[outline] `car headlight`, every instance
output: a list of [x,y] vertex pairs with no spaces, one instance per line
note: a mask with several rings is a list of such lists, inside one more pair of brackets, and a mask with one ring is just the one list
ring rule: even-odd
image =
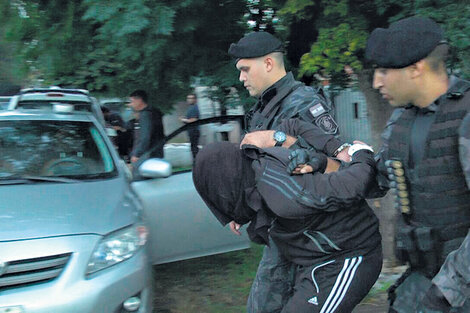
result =
[[148,231],[146,227],[139,223],[140,224],[135,224],[107,235],[101,240],[93,252],[87,266],[86,275],[96,272],[128,259],[132,257],[147,241]]

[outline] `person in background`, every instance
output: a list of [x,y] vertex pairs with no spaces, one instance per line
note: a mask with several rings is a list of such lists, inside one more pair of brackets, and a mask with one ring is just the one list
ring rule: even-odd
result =
[[[192,123],[199,120],[199,110],[197,102],[197,97],[195,93],[188,94],[186,99],[189,106],[186,113],[186,116],[179,119],[186,124]],[[187,130],[191,146],[191,150],[193,159],[193,164],[199,149],[198,145],[200,134],[199,126],[189,126]]]
[[[152,148],[158,143],[162,142],[164,138],[164,133],[162,117],[163,115],[160,110],[149,105],[147,93],[143,90],[136,90],[130,94],[130,102],[128,105],[138,114],[138,118],[134,121],[134,134],[133,145],[130,156],[131,163],[137,162],[141,156]],[[163,143],[149,156],[154,157],[163,158]]]
[[383,146],[377,157],[379,173],[378,181],[383,190],[391,188],[396,192],[396,204],[400,214],[396,230],[396,250],[398,258],[409,265],[408,271],[389,289],[390,313],[418,312],[423,313],[470,312],[470,135],[470,82],[447,75],[446,62],[449,47],[444,38],[444,30],[430,18],[414,16],[394,22],[386,29],[380,28],[373,30],[367,42],[366,57],[375,67],[373,85],[395,109],[383,133]]

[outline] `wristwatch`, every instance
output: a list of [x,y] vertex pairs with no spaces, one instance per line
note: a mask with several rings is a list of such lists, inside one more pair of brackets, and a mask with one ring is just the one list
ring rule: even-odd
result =
[[281,145],[286,141],[287,137],[285,133],[281,131],[275,131],[273,137],[276,142],[275,145],[277,147],[283,146]]
[[356,152],[360,150],[368,150],[372,152],[374,152],[372,148],[372,147],[369,146],[365,144],[359,144],[357,143],[350,146],[348,152],[349,156],[351,156]]
[[342,144],[333,154],[333,157],[335,157],[341,152],[345,149],[351,146],[351,144],[347,143]]

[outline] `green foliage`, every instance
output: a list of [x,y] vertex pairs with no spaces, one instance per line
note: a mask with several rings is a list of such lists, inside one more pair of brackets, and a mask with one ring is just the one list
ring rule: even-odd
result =
[[303,55],[301,59],[299,73],[300,76],[307,75],[319,74],[325,77],[331,78],[331,76],[344,71],[344,66],[349,65],[353,70],[357,71],[362,69],[362,64],[358,57],[358,52],[364,47],[367,37],[367,32],[352,28],[349,24],[343,23],[335,27],[320,29],[317,41],[313,44],[309,53]]
[[194,76],[214,73],[229,60],[226,51],[231,42],[238,40],[244,33],[245,28],[237,22],[246,11],[245,2],[225,0],[217,1],[181,0],[177,1],[157,0],[139,0],[127,2],[117,0],[101,1],[97,0],[57,1],[31,1],[27,2],[16,1],[27,14],[27,18],[20,16],[18,7],[1,0],[1,6],[7,10],[1,14],[7,18],[0,20],[0,25],[6,28],[6,38],[15,43],[20,62],[25,65],[30,85],[42,80],[44,85],[51,84],[84,88],[103,95],[126,96],[134,89],[146,89],[151,97],[151,103],[168,112],[175,100],[180,98],[191,88],[190,83]]
[[356,73],[363,68],[364,49],[367,36],[372,29],[387,26],[392,21],[415,14],[430,16],[443,25],[452,48],[451,68],[460,75],[469,78],[470,74],[470,9],[466,1],[444,0],[439,1],[425,0],[410,1],[402,0],[249,0],[242,1],[224,0],[137,0],[128,2],[117,0],[81,0],[71,1],[49,0],[14,1],[0,0],[0,43],[6,40],[0,61],[2,75],[22,76],[27,85],[50,84],[84,88],[103,95],[125,96],[136,88],[149,90],[153,104],[167,111],[190,90],[195,77],[204,77],[203,83],[219,87],[213,89],[210,96],[224,105],[247,103],[248,95],[238,80],[238,73],[227,54],[228,47],[250,30],[247,26],[248,21],[256,22],[251,30],[264,30],[272,32],[287,42],[288,60],[294,72],[299,71],[301,77],[313,77],[317,75],[330,78],[332,83],[343,87],[350,77],[344,71],[345,66],[351,67]]
[[334,15],[338,15],[341,17],[346,17],[349,12],[348,7],[348,0],[332,0],[328,2],[328,6],[325,7],[323,12],[325,16]]
[[238,80],[239,75],[239,71],[237,70],[233,61],[229,61],[218,68],[210,75],[203,77],[200,83],[207,86],[215,86],[206,91],[206,95],[213,101],[219,102],[223,108],[235,107],[241,104],[247,109],[254,105],[255,101],[253,97],[252,99]]
[[[280,11],[281,17],[289,20],[289,26],[291,30],[296,29],[296,25],[314,25],[314,29],[306,30],[313,33],[319,32],[311,41],[310,50],[304,52],[299,65],[299,77],[319,75],[330,79],[331,85],[344,86],[352,77],[344,71],[345,66],[351,67],[357,74],[364,66],[364,50],[368,34],[376,27],[386,27],[392,22],[413,15],[429,16],[442,25],[446,31],[446,36],[451,46],[450,68],[463,77],[470,78],[470,8],[467,1],[443,0],[439,1],[425,0],[412,1],[402,0],[376,0],[372,1],[360,0],[287,0]],[[290,32],[291,50],[297,50],[302,47],[297,39],[297,35]],[[301,12],[295,18],[291,16]]]
[[295,17],[299,19],[304,19],[311,18],[310,12],[309,8],[315,6],[315,1],[313,0],[287,0],[283,7],[279,10],[279,14],[284,17],[287,18],[291,18]]

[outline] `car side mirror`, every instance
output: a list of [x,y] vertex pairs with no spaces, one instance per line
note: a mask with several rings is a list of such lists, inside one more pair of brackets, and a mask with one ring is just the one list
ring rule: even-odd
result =
[[164,178],[169,177],[172,173],[172,167],[170,163],[164,160],[156,158],[152,158],[147,160],[146,160],[139,166],[138,171],[139,175],[145,178]]

